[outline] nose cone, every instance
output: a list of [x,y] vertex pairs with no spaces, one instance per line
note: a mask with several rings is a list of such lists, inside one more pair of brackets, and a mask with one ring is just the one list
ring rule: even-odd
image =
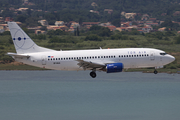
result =
[[176,58],[170,55],[169,56],[169,61],[170,63],[174,61],[175,59]]

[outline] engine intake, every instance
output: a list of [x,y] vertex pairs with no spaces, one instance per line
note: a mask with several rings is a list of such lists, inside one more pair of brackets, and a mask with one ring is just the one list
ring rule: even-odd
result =
[[113,63],[111,64],[107,64],[106,69],[107,74],[108,73],[121,72],[122,72],[123,68],[123,63]]

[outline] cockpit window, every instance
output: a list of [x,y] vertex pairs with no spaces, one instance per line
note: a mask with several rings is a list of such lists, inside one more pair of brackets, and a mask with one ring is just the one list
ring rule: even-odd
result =
[[160,53],[160,55],[166,55],[168,53]]

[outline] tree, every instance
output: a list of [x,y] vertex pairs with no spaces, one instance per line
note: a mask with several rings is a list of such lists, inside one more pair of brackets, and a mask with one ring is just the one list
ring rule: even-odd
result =
[[112,34],[111,33],[110,29],[106,27],[102,27],[99,33],[97,34],[100,36],[104,37],[104,36],[108,37]]
[[94,34],[89,34],[91,35],[86,36],[85,40],[88,41],[88,40],[91,41],[101,41],[102,40],[99,36]]
[[30,16],[31,16],[32,11],[30,10],[32,9],[28,9],[26,10],[29,17]]
[[140,32],[136,29],[132,29],[130,33],[128,34],[135,35],[140,35]]
[[31,18],[27,18],[26,21],[26,25],[30,27],[34,27],[38,25],[37,19],[33,17],[29,17]]
[[161,27],[166,27],[167,29],[170,28],[175,30],[179,30],[180,29],[180,25],[176,23],[174,23],[170,20],[168,20],[164,21],[161,25]]
[[176,44],[180,44],[180,35],[175,38]]
[[77,27],[77,36],[79,36],[79,27]]
[[111,40],[120,40],[122,36],[121,34],[114,34],[116,35],[111,35]]
[[116,26],[116,27],[120,27],[121,26],[120,21],[120,19],[116,19],[112,21],[112,24]]
[[24,23],[25,23],[25,22],[27,18],[27,16],[23,15],[19,15],[16,17],[16,21],[18,21]]
[[66,32],[63,31],[59,29],[55,30],[54,32],[54,30],[48,31],[48,33],[46,34],[51,35],[66,35]]
[[47,31],[47,27],[46,26],[42,26],[40,29],[44,31]]
[[102,27],[97,25],[92,25],[89,30],[92,31],[102,30],[101,29]]

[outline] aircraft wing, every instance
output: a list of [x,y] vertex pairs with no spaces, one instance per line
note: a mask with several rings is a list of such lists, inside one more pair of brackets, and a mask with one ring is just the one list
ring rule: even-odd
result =
[[13,58],[16,57],[14,58],[19,58],[23,57],[28,58],[31,56],[27,55],[22,54],[24,55],[21,54],[11,53],[8,52],[6,55],[12,56]]
[[79,60],[75,60],[79,62],[77,65],[79,65],[79,67],[83,67],[84,70],[88,69],[92,70],[95,69],[99,68],[97,69],[101,70],[106,66],[104,64],[96,63],[90,61],[88,62],[89,61]]

